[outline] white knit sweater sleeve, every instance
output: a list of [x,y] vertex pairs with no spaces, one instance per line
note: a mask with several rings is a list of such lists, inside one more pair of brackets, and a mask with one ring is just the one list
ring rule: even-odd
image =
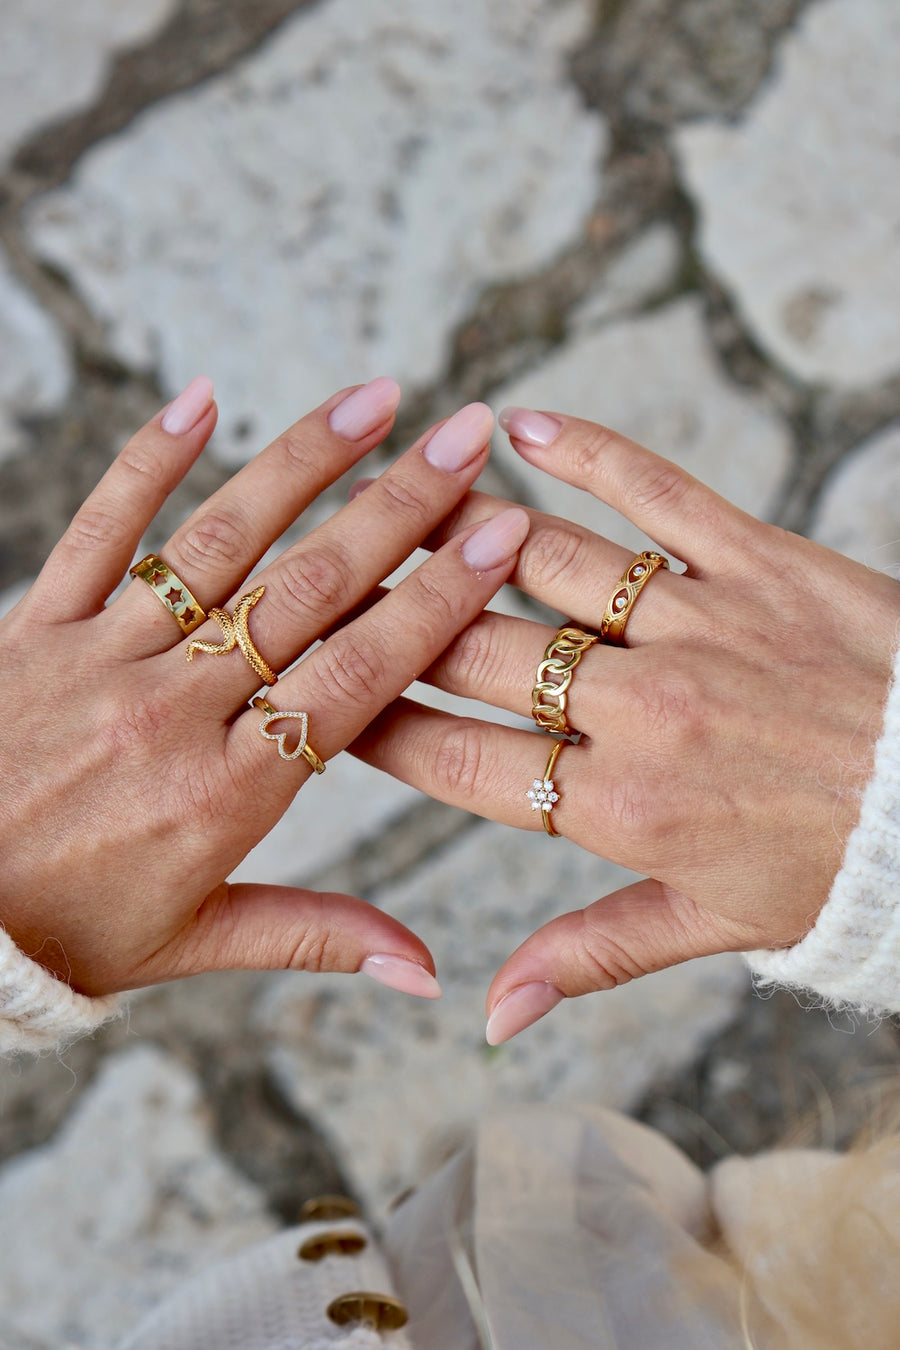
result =
[[847,843],[842,867],[814,926],[800,942],[785,950],[762,950],[746,954],[758,988],[782,987],[813,991],[826,1006],[854,1009],[868,1015],[900,1012],[900,652],[898,648],[884,715],[883,729],[876,746],[874,774],[863,795],[860,818]]
[[79,994],[21,951],[0,926],[0,1054],[56,1049],[92,1031],[119,1013],[122,1002],[118,995],[92,998]]

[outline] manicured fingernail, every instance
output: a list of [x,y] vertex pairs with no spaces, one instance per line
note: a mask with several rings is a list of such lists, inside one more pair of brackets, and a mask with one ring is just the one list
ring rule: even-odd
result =
[[161,427],[167,433],[173,435],[184,435],[195,427],[213,403],[213,383],[207,376],[199,376],[190,382],[187,386],[167,408],[161,420]]
[[470,568],[478,572],[489,571],[512,558],[528,534],[530,520],[527,513],[520,508],[510,508],[489,519],[464,541],[461,551],[463,558]]
[[380,377],[349,394],[328,415],[328,423],[332,431],[343,439],[353,442],[361,440],[386,422],[397,409],[401,398],[401,390],[396,381],[388,377]]
[[537,447],[547,447],[556,437],[562,428],[562,423],[555,418],[541,412],[515,407],[509,407],[502,410],[498,419],[500,425],[511,438],[520,440]]
[[471,462],[489,441],[494,425],[493,412],[484,403],[473,403],[461,409],[436,431],[423,450],[424,457],[433,466],[445,472],[455,472]]
[[348,500],[352,501],[356,497],[373,483],[375,479],[371,477],[367,477],[357,481],[351,488],[348,495]]
[[548,982],[540,981],[526,984],[513,990],[502,999],[488,1019],[485,1035],[489,1045],[498,1045],[508,1040],[543,1017],[559,1004],[564,996],[560,990]]
[[423,967],[412,961],[388,954],[374,954],[365,958],[360,967],[360,973],[364,973],[374,980],[395,990],[424,998],[435,999],[441,997],[442,991],[437,979]]

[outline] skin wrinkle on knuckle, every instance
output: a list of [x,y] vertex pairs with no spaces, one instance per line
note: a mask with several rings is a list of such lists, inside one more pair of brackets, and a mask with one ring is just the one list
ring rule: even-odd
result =
[[[418,491],[412,480],[388,471],[377,480],[378,491],[387,499],[378,503],[380,512],[388,509],[391,513],[391,518],[398,514],[406,518],[411,518],[423,531],[432,525],[434,514],[433,504]],[[376,500],[375,496],[366,494],[366,501],[374,504]]]
[[197,520],[174,545],[183,565],[190,568],[207,569],[211,564],[215,567],[225,564],[231,564],[242,555],[250,531],[248,522],[242,511],[220,505]]
[[575,948],[575,954],[585,979],[587,990],[619,987],[647,974],[647,970],[629,956],[624,947],[611,936],[588,910],[582,914],[582,930]]
[[588,567],[588,560],[582,556],[588,552],[588,540],[574,528],[564,525],[557,527],[538,525],[532,531],[520,556],[518,568],[525,587],[537,589],[549,589]]
[[331,545],[318,543],[313,546],[303,547],[283,555],[277,567],[277,589],[273,586],[273,593],[280,592],[291,619],[306,617],[318,624],[332,621],[350,607],[354,598],[354,591],[347,563]]
[[86,552],[98,550],[116,549],[132,540],[133,522],[113,506],[106,507],[95,503],[87,502],[74,517],[66,533],[66,543],[69,547]]
[[614,433],[609,429],[599,425],[593,425],[590,430],[577,436],[571,452],[573,472],[578,481],[592,481],[604,476],[604,461],[605,453],[610,445],[615,439]]
[[370,634],[364,638],[345,636],[330,639],[316,654],[316,678],[326,706],[329,702],[348,703],[355,708],[369,708],[386,684],[389,670],[387,654]]
[[289,470],[298,470],[305,475],[314,472],[315,466],[314,446],[301,429],[302,423],[288,428],[277,437],[274,446],[286,463]]
[[676,511],[681,505],[689,486],[688,481],[680,470],[665,460],[645,465],[629,474],[626,487],[627,500],[636,513],[663,516]]
[[463,725],[444,733],[435,749],[432,760],[433,777],[438,787],[453,798],[473,798],[480,783],[481,767],[481,729],[475,725]]
[[492,636],[493,626],[491,619],[479,617],[461,631],[446,654],[436,665],[435,671],[455,686],[467,687],[474,685],[490,687],[496,677],[497,657]]

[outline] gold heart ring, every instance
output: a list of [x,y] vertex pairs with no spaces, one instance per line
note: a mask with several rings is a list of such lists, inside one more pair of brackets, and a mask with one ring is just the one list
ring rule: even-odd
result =
[[[302,755],[316,773],[320,774],[325,771],[326,765],[308,743],[307,737],[309,717],[305,711],[280,711],[276,709],[262,697],[254,697],[251,705],[264,714],[258,728],[261,735],[266,739],[277,743],[279,756],[286,760],[291,761]],[[282,719],[293,719],[299,722],[300,740],[294,750],[288,752],[286,748],[287,732],[274,733],[268,730],[271,723]]]

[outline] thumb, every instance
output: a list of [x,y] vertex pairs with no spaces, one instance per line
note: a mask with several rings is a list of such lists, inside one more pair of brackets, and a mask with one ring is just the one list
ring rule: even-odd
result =
[[580,910],[557,917],[531,935],[500,968],[488,991],[486,1040],[494,1046],[507,1040],[551,1011],[562,999],[613,988],[648,974],[696,957],[733,949],[742,945],[735,933],[727,935],[718,920],[675,889],[653,879],[636,882]]
[[154,955],[151,978],[156,981],[223,969],[268,969],[364,973],[389,987],[427,998],[441,997],[433,960],[425,944],[397,920],[355,896],[272,885],[225,883],[210,895],[185,929]]

